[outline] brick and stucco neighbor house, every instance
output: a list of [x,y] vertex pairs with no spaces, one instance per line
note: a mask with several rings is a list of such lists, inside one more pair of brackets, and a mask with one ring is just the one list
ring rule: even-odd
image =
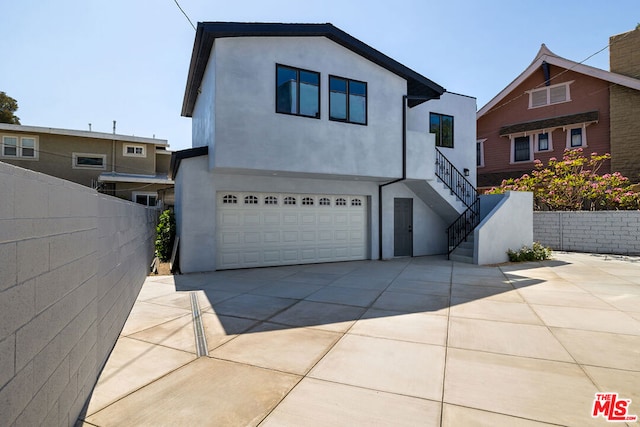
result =
[[[182,115],[192,118],[193,148],[173,153],[171,171],[176,184],[176,216],[179,239],[180,268],[184,272],[249,267],[412,256],[448,253],[447,229],[477,198],[475,194],[475,98],[453,93],[330,24],[287,24],[208,22],[198,24],[185,94]],[[443,175],[456,174],[456,195],[436,179],[437,168]]]
[[97,190],[104,193],[147,205],[155,206],[161,191],[169,193],[166,202],[173,205],[172,182],[168,177],[171,152],[167,150],[168,142],[162,139],[151,138],[87,131],[8,124],[0,124],[0,161],[74,182]]
[[477,146],[478,188],[488,188],[499,185],[503,179],[520,176],[533,170],[535,159],[546,163],[551,157],[560,158],[565,149],[583,148],[586,153],[612,153],[612,160],[605,164],[601,172],[619,171],[635,182],[640,181],[640,130],[637,118],[640,114],[640,47],[640,29],[610,38],[611,72],[595,68],[556,55],[543,44],[532,62],[516,79],[477,112]]

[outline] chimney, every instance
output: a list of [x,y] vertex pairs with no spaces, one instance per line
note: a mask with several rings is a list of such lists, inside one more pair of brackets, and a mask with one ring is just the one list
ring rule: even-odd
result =
[[610,61],[610,71],[631,77],[640,78],[640,27],[631,31],[610,37],[609,41]]

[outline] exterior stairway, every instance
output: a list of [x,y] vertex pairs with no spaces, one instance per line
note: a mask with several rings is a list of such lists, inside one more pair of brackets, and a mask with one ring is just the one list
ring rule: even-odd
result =
[[[448,250],[448,256],[452,259],[465,262],[474,263],[474,247],[472,239],[474,230],[480,222],[480,204],[476,189],[444,155],[435,147],[435,158],[434,179],[408,181],[404,183],[433,210],[450,225],[447,230]],[[451,258],[452,254],[456,258]]]
[[458,245],[449,255],[449,259],[454,261],[468,263],[474,263],[474,234],[470,233],[465,240]]

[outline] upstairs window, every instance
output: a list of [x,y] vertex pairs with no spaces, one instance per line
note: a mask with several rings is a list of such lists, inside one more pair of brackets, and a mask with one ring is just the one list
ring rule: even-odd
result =
[[280,113],[310,117],[320,118],[320,74],[316,72],[280,65],[276,65],[276,111]]
[[79,153],[72,153],[72,169],[93,169],[104,170],[106,169],[107,157],[105,154]]
[[570,90],[569,86],[572,82],[567,82],[528,91],[529,95],[529,108],[535,108],[571,101],[570,94]]
[[450,148],[454,148],[454,127],[453,116],[446,115],[435,113],[430,113],[430,133],[435,133],[436,142],[436,146]]
[[2,149],[0,153],[2,157],[6,157],[26,159],[37,159],[38,155],[37,146],[37,141],[35,137],[2,136]]
[[329,105],[330,112],[329,114],[330,120],[366,125],[367,123],[367,83],[334,76],[329,76]]
[[146,157],[146,153],[145,146],[143,145],[124,145],[123,148],[123,154],[124,156],[133,157]]

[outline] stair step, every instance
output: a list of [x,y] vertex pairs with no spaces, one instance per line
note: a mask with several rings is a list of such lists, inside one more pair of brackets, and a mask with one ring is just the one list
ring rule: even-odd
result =
[[473,257],[464,256],[456,254],[457,253],[452,253],[449,258],[451,259],[449,260],[466,263],[473,264]]
[[451,253],[464,256],[468,256],[473,257],[473,248],[468,248],[459,246]]
[[460,248],[469,249],[473,250],[474,248],[474,243],[475,242],[467,240],[469,241],[464,241],[457,247]]

